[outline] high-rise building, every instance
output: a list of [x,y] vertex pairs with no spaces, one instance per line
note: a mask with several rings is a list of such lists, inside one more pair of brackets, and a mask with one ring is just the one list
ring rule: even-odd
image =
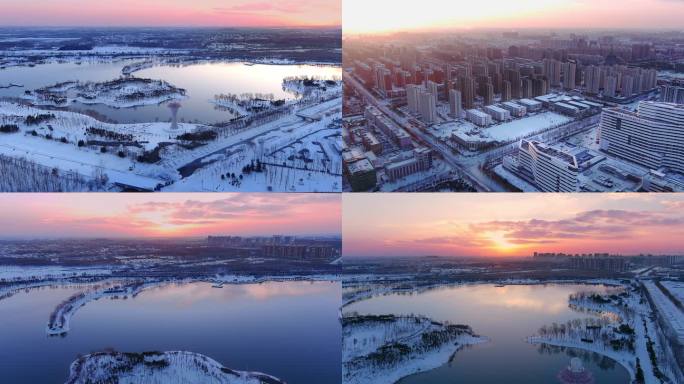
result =
[[461,92],[452,88],[449,92],[449,97],[450,113],[452,117],[460,117],[462,108],[461,106],[462,101]]
[[610,97],[615,97],[617,88],[617,77],[614,75],[608,75],[606,78],[606,83],[603,94]]
[[467,110],[472,108],[474,104],[475,82],[473,78],[466,75],[461,82],[461,91],[463,100],[463,104]]
[[607,152],[652,169],[657,170],[664,168],[684,174],[684,105],[648,101],[640,102],[637,113],[617,108],[603,109],[600,126],[600,140],[601,148]]
[[544,69],[543,73],[549,80],[551,87],[560,87],[561,83],[561,64],[558,60],[552,59],[544,59]]
[[660,87],[660,101],[665,102],[680,104],[684,104],[684,86],[676,85],[665,85]]
[[633,95],[634,93],[634,79],[635,78],[630,75],[626,75],[622,77],[621,97],[629,97]]
[[585,70],[584,75],[584,79],[585,89],[587,93],[592,94],[598,94],[600,87],[600,80],[601,72],[599,67],[591,65],[593,66],[588,66]]
[[548,93],[548,82],[546,78],[544,77],[538,77],[533,79],[532,80],[532,96],[536,97],[544,95]]
[[576,84],[576,64],[571,62],[563,63],[563,86],[566,90],[570,90],[575,88]]
[[407,100],[408,108],[411,113],[418,113],[419,109],[419,99],[418,101],[419,93],[419,87],[414,84],[408,84],[406,87]]
[[508,81],[504,81],[502,82],[501,95],[501,100],[503,101],[507,101],[511,100],[512,96],[511,95],[512,91],[511,90],[511,83]]
[[419,107],[421,119],[424,123],[429,124],[435,122],[436,118],[436,102],[435,104],[436,95],[434,95],[430,92],[421,92],[419,96]]
[[532,80],[528,78],[524,78],[523,80],[522,78],[522,93],[521,97],[524,98],[532,98],[533,96],[533,85]]
[[579,170],[576,158],[572,155],[557,148],[549,146],[541,142],[533,141],[521,140],[518,153],[518,168],[520,172],[528,178],[532,180],[539,190],[546,192],[577,192]]
[[511,90],[512,98],[516,99],[521,97],[521,78],[520,71],[516,69],[507,69],[504,73],[504,79],[511,83]]
[[381,66],[376,67],[376,80],[375,78],[376,87],[379,91],[381,93],[386,96],[392,88],[392,78],[390,70],[381,65]]
[[435,100],[435,105],[437,104],[439,92],[438,89],[438,84],[432,81],[428,81],[426,87],[428,92],[430,92],[433,96]]
[[493,102],[494,96],[494,92],[493,85],[490,83],[486,83],[484,88],[485,90],[483,97],[484,101],[484,105],[491,105]]

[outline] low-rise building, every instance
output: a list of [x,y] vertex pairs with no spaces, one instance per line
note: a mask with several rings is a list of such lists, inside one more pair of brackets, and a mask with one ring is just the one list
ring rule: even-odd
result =
[[467,120],[477,125],[482,127],[487,126],[492,124],[492,117],[488,114],[481,111],[477,109],[468,109],[466,113]]

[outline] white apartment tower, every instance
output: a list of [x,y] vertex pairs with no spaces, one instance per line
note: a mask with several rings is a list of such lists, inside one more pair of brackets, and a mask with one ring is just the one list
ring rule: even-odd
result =
[[600,138],[601,148],[610,153],[654,170],[664,168],[684,174],[684,105],[678,104],[646,101],[640,103],[636,113],[616,108],[604,109],[602,113],[600,127]]
[[536,141],[521,140],[518,153],[518,164],[520,171],[533,180],[538,189],[544,192],[577,192],[579,168],[576,158],[570,154]]
[[436,121],[436,105],[435,100],[436,96],[429,92],[421,92],[419,96],[419,111],[421,116],[421,120],[425,123],[430,124]]

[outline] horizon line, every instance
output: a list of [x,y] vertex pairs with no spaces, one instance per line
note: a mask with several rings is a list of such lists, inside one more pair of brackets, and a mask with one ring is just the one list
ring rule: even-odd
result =
[[346,35],[386,35],[406,33],[429,33],[461,31],[508,31],[512,32],[521,31],[538,31],[542,30],[555,31],[663,31],[684,32],[684,28],[680,27],[659,27],[655,26],[651,27],[593,27],[519,27],[455,27],[452,26],[448,27],[439,27],[429,28],[421,27],[402,29],[393,29],[374,31],[343,31]]
[[321,25],[280,25],[258,26],[244,26],[236,25],[232,26],[222,25],[155,25],[104,25],[100,26],[94,25],[0,25],[0,29],[7,28],[161,28],[200,29],[231,28],[252,29],[342,29],[342,24],[334,25],[319,24]]

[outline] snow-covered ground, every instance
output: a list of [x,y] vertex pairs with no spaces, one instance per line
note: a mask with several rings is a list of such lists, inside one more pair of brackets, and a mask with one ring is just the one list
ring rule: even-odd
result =
[[[341,190],[341,129],[338,122],[341,117],[341,98],[334,92],[324,101],[309,99],[295,102],[290,106],[291,112],[261,116],[251,125],[232,128],[217,128],[196,124],[178,124],[178,129],[172,129],[169,123],[110,124],[76,112],[46,110],[10,102],[0,102],[0,124],[17,125],[20,132],[0,134],[0,154],[14,158],[21,158],[42,166],[56,169],[56,174],[72,172],[87,179],[98,179],[105,175],[111,186],[128,186],[149,190],[167,186],[169,191],[261,191],[332,192]],[[179,140],[178,135],[202,131],[218,132],[215,139],[199,143]],[[267,172],[245,172],[244,167],[258,160],[267,165]],[[138,161],[141,156],[156,151],[161,160],[152,163]],[[184,175],[178,170],[186,165],[194,169],[189,175]],[[42,120],[30,122],[26,119],[43,116]],[[229,171],[235,178],[225,179]]]
[[523,192],[540,192],[535,186],[531,184],[504,168],[501,163],[493,168],[493,171],[499,176]]
[[198,383],[227,384],[285,384],[278,379],[264,373],[238,371],[227,368],[216,361],[204,355],[186,351],[126,353],[114,352],[102,352],[86,355],[73,362],[70,368],[70,374],[65,384],[107,383],[130,384],[167,384]]
[[571,122],[573,118],[549,111],[546,111],[505,122],[497,122],[496,124],[482,128],[468,121],[462,120],[454,122],[449,122],[430,128],[435,132],[435,136],[443,138],[448,138],[455,134],[462,137],[467,141],[502,142],[510,142]]
[[185,90],[176,87],[162,80],[158,80],[135,78],[121,78],[115,80],[97,83],[93,82],[81,82],[71,81],[26,92],[23,97],[34,105],[39,106],[65,106],[73,102],[79,102],[85,104],[101,104],[117,108],[128,108],[147,105],[157,105],[170,100],[181,100],[185,98]]
[[138,281],[125,285],[121,284],[117,285],[109,284],[103,285],[97,285],[85,292],[81,292],[74,295],[57,306],[50,315],[50,319],[46,328],[47,335],[62,335],[69,332],[72,318],[78,310],[89,302],[98,300],[104,298],[124,298],[130,296],[134,296],[146,289],[156,287],[164,283],[163,282],[153,281],[143,282]]
[[[320,105],[325,112],[319,120],[307,121],[292,115],[238,133],[219,141],[211,143],[197,151],[207,154],[202,159],[204,166],[195,170],[192,174],[167,187],[164,191],[206,191],[219,192],[242,191],[341,192],[341,147],[339,99],[334,99]],[[167,161],[176,166],[190,161],[182,153],[178,153]],[[244,167],[261,162],[266,170],[243,172]]]
[[0,267],[0,281],[12,282],[16,281],[58,279],[78,277],[112,275],[112,268],[106,268],[73,267],[55,266],[10,266],[6,265]]
[[[658,326],[652,316],[652,312],[647,302],[638,290],[624,289],[621,294],[616,291],[604,295],[587,293],[570,298],[570,304],[574,309],[600,316],[598,319],[575,320],[563,325],[555,325],[540,330],[540,334],[528,338],[528,342],[535,344],[539,343],[576,348],[598,353],[619,362],[629,373],[633,381],[636,376],[638,360],[646,384],[677,382],[670,378],[672,371],[666,367],[662,367],[664,361],[662,352],[655,352],[658,357],[657,366],[653,365],[648,349],[648,343],[656,339],[655,331]],[[615,340],[627,341],[622,347],[615,347],[610,343]],[[656,375],[657,371],[664,372],[663,377],[670,381],[660,380]],[[627,325],[631,331],[625,332],[619,329]],[[661,349],[656,341],[654,348]]]
[[369,316],[347,315],[343,318],[343,383],[348,384],[392,384],[404,377],[423,371],[434,369],[446,363],[452,355],[465,346],[487,341],[486,339],[473,334],[469,327],[437,323],[425,317],[388,315],[382,316],[367,315]]

